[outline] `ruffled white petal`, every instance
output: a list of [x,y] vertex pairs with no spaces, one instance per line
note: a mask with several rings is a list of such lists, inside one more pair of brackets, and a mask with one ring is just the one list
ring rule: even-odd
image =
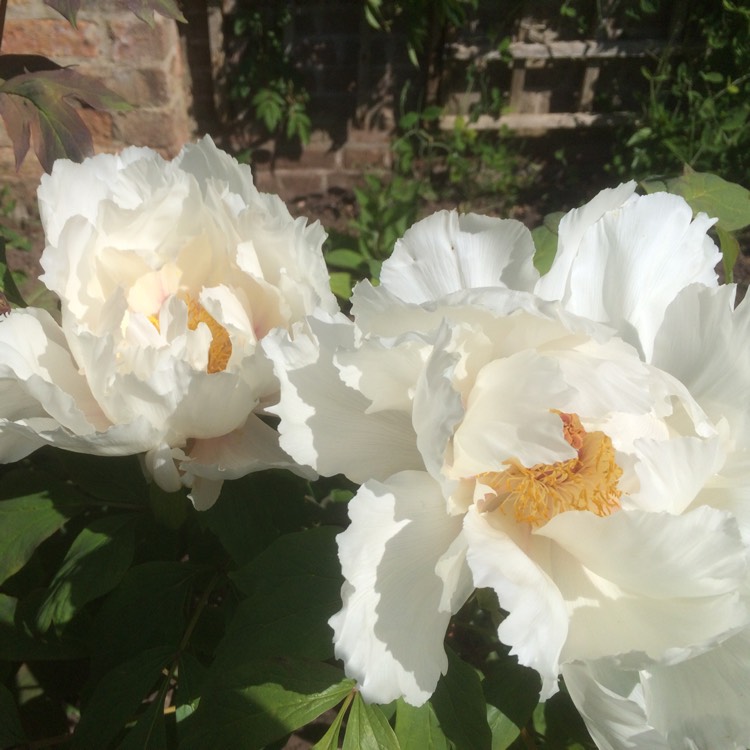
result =
[[498,636],[503,643],[511,646],[511,653],[516,655],[520,663],[537,670],[542,678],[541,698],[545,699],[556,693],[560,654],[568,633],[568,615],[564,599],[555,583],[536,560],[550,548],[544,539],[540,543],[532,537],[523,538],[512,522],[496,514],[480,514],[473,506],[464,517],[464,531],[468,545],[467,559],[476,587],[490,587],[496,592],[501,607],[509,613],[498,629]]
[[413,225],[397,243],[391,256],[383,265],[380,278],[382,286],[403,301],[417,304],[436,299],[463,289],[498,286],[530,290],[539,276],[533,266],[534,245],[530,233],[522,223],[512,220],[503,220],[474,214],[460,215],[455,211],[440,211]]
[[671,750],[681,750],[689,739],[697,750],[735,750],[750,746],[750,713],[747,706],[750,699],[750,630],[746,629],[702,655],[672,666],[657,667],[642,674],[644,702],[649,722],[665,737]]
[[747,345],[750,335],[750,301],[744,301],[734,310],[735,287],[729,285],[712,289],[697,285],[691,285],[682,291],[668,307],[654,344],[653,364],[678,378],[713,420],[726,419],[732,427],[732,434],[737,448],[750,449],[750,410],[747,405],[746,386],[750,379],[750,349]]
[[748,571],[747,551],[741,541],[736,522],[730,515],[705,506],[681,516],[623,510],[603,519],[587,512],[560,513],[534,534],[556,542],[552,568],[547,569],[569,606],[569,635],[563,651],[563,661],[621,655],[621,663],[638,667],[653,660],[674,661],[681,659],[748,622],[748,604],[739,594]]
[[750,630],[745,629],[707,652],[674,665],[658,666],[642,672],[619,669],[609,661],[569,664],[562,667],[565,683],[576,706],[583,716],[591,735],[602,750],[715,750],[740,750],[750,746],[750,715],[747,710],[750,669]]
[[423,463],[416,447],[410,414],[406,411],[386,410],[368,413],[372,402],[359,392],[345,385],[333,360],[337,349],[349,350],[354,344],[355,328],[343,315],[332,317],[320,312],[308,319],[309,333],[298,327],[293,341],[281,333],[268,336],[262,346],[272,361],[281,385],[280,402],[267,410],[282,418],[279,428],[281,447],[298,462],[312,467],[323,475],[344,473],[355,482],[363,482],[370,478],[384,479],[398,471],[423,468]]
[[579,251],[579,246],[585,233],[608,212],[616,210],[626,203],[633,195],[636,187],[635,181],[630,181],[615,188],[608,188],[601,191],[590,201],[581,207],[570,211],[562,217],[558,229],[558,248],[551,268],[537,283],[535,291],[541,298],[549,300],[561,300],[567,297],[569,292],[571,270]]
[[456,540],[461,533],[461,519],[447,515],[439,485],[423,472],[404,472],[391,477],[386,483],[367,482],[348,506],[352,525],[338,537],[339,555],[346,581],[342,590],[343,609],[329,620],[333,630],[336,656],[344,661],[347,674],[358,681],[362,695],[368,701],[386,703],[401,696],[412,705],[421,705],[430,697],[448,666],[443,641],[450,616],[469,597],[471,586],[461,549]]
[[[644,708],[642,687],[637,672],[619,670],[610,664],[595,663],[576,663],[564,665],[562,671],[567,689],[576,707],[582,716],[592,737],[600,750],[672,750],[664,737],[649,724]],[[681,750],[690,746],[682,745]]]
[[[566,227],[561,221],[560,246],[565,249],[556,268],[557,258],[548,276],[552,276],[552,281],[540,280],[536,292],[546,299],[560,299],[568,310],[584,317],[614,326],[623,339],[637,347],[648,361],[651,357],[654,339],[663,319],[666,308],[683,288],[693,282],[715,287],[717,278],[714,268],[722,256],[706,232],[715,221],[700,213],[693,221],[691,209],[681,197],[662,193],[634,198],[617,210],[610,210],[584,230],[577,242],[578,228],[568,237]],[[561,278],[568,276],[561,294]]]

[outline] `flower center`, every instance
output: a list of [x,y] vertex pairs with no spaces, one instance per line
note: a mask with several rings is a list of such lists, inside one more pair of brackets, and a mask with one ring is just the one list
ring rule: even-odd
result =
[[[225,370],[232,352],[232,343],[228,332],[198,301],[188,294],[180,292],[179,297],[186,303],[188,310],[188,326],[189,330],[195,330],[200,323],[205,323],[211,332],[212,340],[209,347],[207,369],[208,374]],[[159,321],[156,315],[148,317],[159,331]]]
[[479,502],[480,511],[487,512],[499,509],[505,513],[512,512],[516,520],[538,528],[559,513],[572,510],[588,510],[600,516],[607,516],[620,508],[618,482],[623,473],[615,459],[615,452],[609,437],[602,432],[586,432],[577,415],[558,412],[563,424],[563,434],[568,444],[576,450],[578,456],[552,464],[538,464],[527,468],[514,459],[504,462],[509,468],[500,472],[486,472],[476,476],[479,481],[492,489],[494,495],[489,495]]

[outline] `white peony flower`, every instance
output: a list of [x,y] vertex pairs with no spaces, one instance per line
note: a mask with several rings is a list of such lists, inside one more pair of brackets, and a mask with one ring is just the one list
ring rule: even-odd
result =
[[[750,682],[750,628],[746,627],[709,649],[677,664],[656,664],[640,670],[628,670],[608,659],[564,665],[563,674],[569,691],[599,747],[603,750],[626,748],[640,750],[738,750],[750,747],[750,715],[746,709]],[[715,289],[694,286],[684,291],[669,307],[654,343],[653,362],[681,379],[708,414],[729,424],[729,455],[720,470],[710,478],[694,502],[701,501],[731,513],[738,519],[740,532],[746,544],[750,543],[750,464],[748,449],[748,410],[746,392],[750,376],[750,355],[746,347],[750,331],[750,305],[744,301],[734,310],[734,287],[728,286]]]
[[223,480],[268,467],[293,467],[293,463],[279,447],[277,433],[258,416],[277,396],[278,384],[258,342],[276,327],[287,328],[317,307],[336,310],[320,248],[325,235],[320,226],[293,219],[278,197],[257,192],[248,169],[220,150],[206,137],[168,162],[147,148],[129,148],[118,155],[98,155],[79,164],[59,160],[39,188],[39,204],[47,242],[41,261],[44,283],[62,299],[62,326],[40,309],[16,310],[0,322],[0,461],[15,461],[46,443],[86,453],[117,455],[145,452],[145,465],[161,487],[171,492],[186,484],[198,509],[215,502]]
[[[602,659],[632,669],[679,662],[701,653],[748,624],[750,613],[744,587],[748,571],[747,547],[734,510],[716,502],[710,484],[744,436],[721,407],[700,404],[690,390],[705,364],[663,346],[675,324],[673,310],[687,316],[699,289],[708,310],[727,305],[713,270],[720,254],[705,232],[712,222],[702,215],[695,219],[683,199],[663,194],[636,198],[632,183],[603,193],[561,221],[558,253],[550,272],[540,279],[532,266],[533,244],[526,228],[515,222],[441,211],[410,228],[383,267],[380,286],[358,285],[353,298],[354,322],[319,312],[290,339],[278,331],[263,342],[281,380],[280,443],[293,457],[327,475],[341,472],[363,485],[350,504],[351,525],[338,539],[344,578],[342,610],[332,618],[336,651],[367,700],[385,703],[401,696],[416,706],[428,700],[447,664],[443,641],[448,621],[477,587],[492,587],[508,614],[498,628],[499,639],[542,677],[542,699],[552,695],[563,666]],[[654,360],[669,355],[679,362],[667,369]],[[718,343],[714,353],[727,359]]]

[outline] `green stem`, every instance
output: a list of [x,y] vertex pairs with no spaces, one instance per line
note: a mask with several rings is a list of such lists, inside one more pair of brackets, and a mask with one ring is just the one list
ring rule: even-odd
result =
[[178,647],[177,652],[162,681],[157,695],[155,699],[155,703],[163,707],[167,693],[171,686],[175,674],[179,666],[179,661],[182,654],[187,647],[188,643],[204,609],[213,590],[222,575],[216,571],[202,593],[188,624]]

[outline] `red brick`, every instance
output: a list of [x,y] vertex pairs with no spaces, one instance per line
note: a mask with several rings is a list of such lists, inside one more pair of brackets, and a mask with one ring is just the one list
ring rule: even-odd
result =
[[106,84],[133,106],[163,106],[167,105],[176,86],[181,85],[181,80],[175,81],[169,77],[165,71],[158,69],[134,69],[124,66],[115,69],[111,72]]
[[95,151],[112,150],[113,134],[113,118],[111,113],[107,112],[90,109],[79,109],[79,114],[91,133]]
[[109,23],[110,35],[113,43],[112,58],[115,63],[124,63],[135,66],[147,65],[153,61],[162,62],[177,49],[179,42],[175,22],[157,15],[153,29],[130,14],[121,18],[112,19]]
[[168,110],[149,110],[138,108],[128,112],[115,114],[113,132],[114,137],[129,145],[147,146],[161,151],[170,157],[176,155],[185,143],[193,138],[186,114]]
[[345,169],[357,169],[361,170],[367,168],[385,168],[389,166],[391,162],[391,156],[390,149],[386,146],[382,146],[378,144],[368,145],[353,145],[347,144],[343,149],[343,165]]
[[79,22],[78,29],[73,29],[65,19],[14,19],[8,18],[5,25],[2,43],[2,53],[33,54],[44,55],[58,62],[63,58],[92,58],[101,54],[103,40],[98,27],[95,23]]

